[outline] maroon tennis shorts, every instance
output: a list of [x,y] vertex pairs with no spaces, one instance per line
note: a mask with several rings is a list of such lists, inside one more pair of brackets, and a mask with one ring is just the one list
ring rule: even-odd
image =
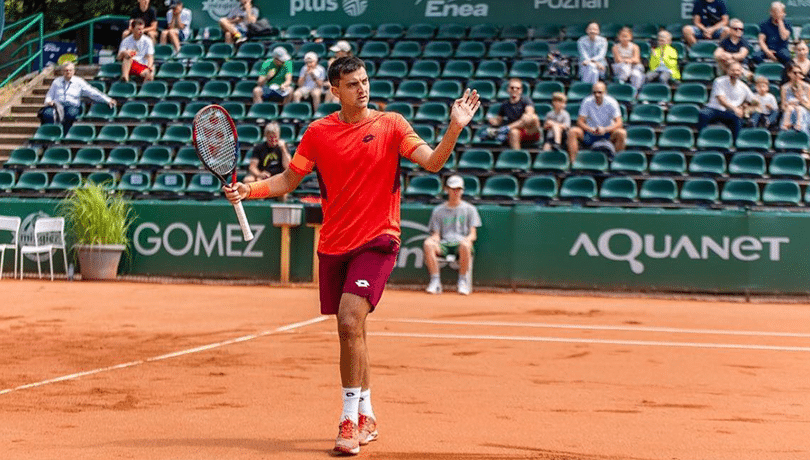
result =
[[362,245],[344,254],[332,255],[318,253],[319,261],[319,279],[321,314],[337,314],[342,294],[347,293],[354,294],[368,300],[371,305],[370,312],[374,310],[382,295],[386,283],[391,274],[396,261],[400,245],[399,241],[391,235],[381,235]]

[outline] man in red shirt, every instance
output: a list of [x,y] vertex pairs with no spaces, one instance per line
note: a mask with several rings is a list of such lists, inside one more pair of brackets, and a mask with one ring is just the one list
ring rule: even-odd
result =
[[303,178],[317,166],[324,216],[318,251],[320,266],[320,301],[322,314],[337,314],[340,349],[340,370],[343,395],[343,409],[335,449],[337,453],[358,454],[361,446],[377,438],[376,420],[371,408],[369,364],[366,343],[366,317],[376,306],[392,271],[400,245],[400,188],[399,155],[403,156],[433,172],[440,170],[452,152],[460,132],[469,123],[480,104],[477,92],[468,90],[452,104],[450,126],[435,150],[424,142],[401,115],[393,112],[381,112],[368,109],[369,81],[363,60],[350,56],[337,59],[329,66],[328,75],[332,93],[341,103],[340,111],[310,123],[289,166],[283,173],[258,182],[223,187],[226,197],[233,203],[241,200],[283,195],[294,190]]

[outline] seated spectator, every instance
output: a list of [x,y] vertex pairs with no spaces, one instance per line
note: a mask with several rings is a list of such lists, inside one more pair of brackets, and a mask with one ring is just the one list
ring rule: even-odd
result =
[[[280,174],[287,168],[290,162],[291,158],[285,142],[280,139],[280,125],[274,121],[266,125],[264,129],[265,141],[254,146],[251,152],[251,159],[248,168],[248,173],[241,182],[245,183],[249,183],[263,180],[275,175]],[[286,201],[286,195],[281,197],[281,201]]]
[[167,28],[161,32],[160,43],[165,45],[169,39],[177,52],[180,48],[180,43],[190,38],[191,32],[191,27],[192,13],[190,9],[183,7],[183,1],[175,1],[170,6],[166,14],[167,20]]
[[750,119],[752,127],[764,127],[770,129],[776,128],[779,115],[779,106],[774,95],[769,92],[769,82],[767,78],[763,76],[758,76],[755,80],[755,85],[756,93],[754,93],[750,104],[751,115]]
[[586,35],[579,38],[577,42],[580,66],[580,76],[581,80],[589,83],[594,83],[604,78],[607,67],[606,55],[608,47],[607,39],[600,35],[600,31],[599,24],[592,22],[586,27]]
[[313,110],[316,110],[320,104],[322,95],[324,81],[326,80],[326,71],[323,66],[319,65],[317,53],[312,52],[307,52],[304,57],[305,66],[301,68],[298,80],[298,86],[293,95],[293,101],[298,102],[306,98],[311,98],[312,102]]
[[771,3],[770,12],[770,17],[759,25],[760,29],[758,40],[761,49],[752,55],[752,61],[756,64],[761,64],[764,60],[777,61],[787,67],[791,60],[791,54],[789,48],[792,26],[789,22],[785,21],[786,16],[784,3],[778,1]]
[[743,36],[744,26],[743,22],[735,18],[730,21],[730,34],[720,42],[714,53],[714,57],[719,67],[723,74],[727,74],[729,65],[734,62],[742,64],[743,66],[744,77],[747,77],[746,68],[750,49],[750,45]]
[[810,117],[810,85],[802,79],[804,75],[799,67],[792,63],[788,68],[788,75],[789,81],[782,85],[781,89],[782,111],[782,120],[781,129],[785,130],[808,131],[808,117]]
[[[328,49],[333,53],[333,56],[329,58],[327,67],[332,64],[333,61],[341,57],[351,56],[353,54],[351,46],[349,42],[341,39]],[[328,78],[324,82],[323,88],[324,102],[332,102],[336,103],[339,102],[337,97],[331,92],[331,85]]]
[[552,94],[552,103],[553,109],[547,113],[544,120],[545,140],[543,147],[543,151],[556,150],[563,150],[563,144],[566,139],[567,133],[571,126],[571,121],[569,112],[565,109],[567,100],[566,94],[560,92],[556,92]]
[[741,64],[735,62],[730,65],[727,75],[716,78],[713,83],[709,103],[699,112],[699,121],[697,127],[698,132],[711,123],[719,122],[729,127],[735,140],[742,126],[742,120],[744,113],[744,103],[752,100],[753,94],[750,88],[741,80],[742,70]]
[[43,124],[62,123],[65,133],[69,130],[75,120],[82,112],[81,101],[82,97],[88,97],[98,102],[105,103],[112,107],[116,106],[116,101],[105,95],[89,84],[82,78],[75,76],[75,65],[71,61],[62,66],[62,76],[55,78],[48,91],[45,98],[45,105],[38,115]]
[[682,30],[684,39],[686,43],[690,47],[696,43],[698,39],[720,39],[725,38],[728,34],[728,24],[729,18],[726,6],[723,0],[695,0],[692,8],[693,25],[685,25]]
[[130,76],[137,76],[143,78],[144,81],[150,81],[154,79],[154,45],[152,40],[147,35],[143,34],[144,24],[140,18],[133,21],[133,33],[122,40],[119,49],[118,58],[122,63],[122,81],[129,81]]
[[495,139],[502,143],[508,140],[511,149],[521,149],[521,142],[536,142],[540,140],[540,121],[535,111],[532,101],[527,97],[523,96],[522,80],[513,77],[508,84],[509,100],[501,104],[498,114],[489,118],[488,122],[492,127],[484,132],[485,137]]
[[567,142],[570,159],[573,163],[580,148],[580,141],[586,147],[594,149],[603,149],[612,154],[625,148],[627,134],[623,124],[621,109],[616,99],[606,94],[606,85],[600,81],[593,85],[593,94],[583,99],[578,114],[577,124],[569,130]]
[[260,75],[257,81],[257,85],[253,90],[253,102],[258,103],[264,100],[268,101],[287,102],[291,95],[292,79],[292,63],[290,55],[284,47],[278,46],[273,50],[272,57],[264,62],[260,69]]
[[143,20],[144,26],[143,33],[147,35],[152,41],[154,44],[158,39],[158,34],[157,29],[158,25],[156,9],[149,6],[150,0],[138,0],[138,5],[133,8],[130,15],[129,27],[122,33],[122,40],[134,32],[134,20],[139,19]]
[[810,73],[810,59],[808,58],[808,54],[810,51],[807,44],[804,40],[800,40],[795,46],[795,54],[793,62],[800,67],[804,75],[803,79],[807,80]]
[[442,292],[442,286],[440,278],[439,256],[449,259],[458,258],[459,273],[457,285],[458,293],[464,295],[469,295],[472,291],[470,272],[474,250],[473,245],[477,237],[477,227],[481,227],[481,220],[477,210],[474,206],[463,200],[464,184],[462,177],[454,175],[447,179],[445,188],[448,198],[446,202],[434,208],[428,226],[431,235],[425,239],[423,247],[425,256],[425,262],[430,275],[430,282],[426,291],[432,294],[438,294]]
[[239,0],[239,5],[235,6],[227,16],[220,19],[219,24],[224,33],[224,39],[226,43],[241,43],[247,39],[248,25],[256,22],[259,16],[259,12],[258,8],[252,5],[252,0]]
[[666,83],[671,79],[679,81],[681,77],[678,65],[678,51],[671,45],[672,39],[671,34],[665,30],[660,30],[657,35],[658,46],[652,49],[649,64],[649,70],[646,75],[646,81],[659,81]]
[[644,82],[645,78],[644,68],[641,63],[640,48],[637,44],[632,42],[632,30],[628,27],[623,27],[618,34],[618,42],[614,44],[612,50],[614,62],[612,66],[613,72],[618,81],[624,83],[629,82],[636,90],[640,89]]

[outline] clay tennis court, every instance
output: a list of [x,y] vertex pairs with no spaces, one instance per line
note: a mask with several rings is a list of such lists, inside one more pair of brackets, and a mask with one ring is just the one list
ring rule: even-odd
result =
[[[380,439],[361,450],[360,459],[806,459],[810,454],[810,309],[806,305],[564,295],[477,293],[465,299],[450,291],[440,296],[389,289],[369,325],[374,405],[380,424]],[[318,316],[315,288],[184,284],[57,282],[1,280],[0,317],[0,442],[3,459],[329,459],[341,408],[334,319]]]

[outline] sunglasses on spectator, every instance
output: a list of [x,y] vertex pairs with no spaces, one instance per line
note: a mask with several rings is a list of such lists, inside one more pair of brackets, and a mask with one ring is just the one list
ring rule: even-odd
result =
[[730,29],[737,31],[742,31],[745,30],[741,27],[733,27]]

